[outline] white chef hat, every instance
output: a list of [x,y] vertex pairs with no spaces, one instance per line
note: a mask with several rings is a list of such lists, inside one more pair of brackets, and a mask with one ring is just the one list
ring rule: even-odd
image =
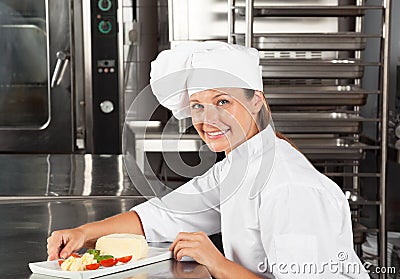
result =
[[151,64],[150,83],[153,93],[161,104],[171,110],[176,118],[181,119],[190,117],[189,100],[190,95],[207,89],[222,88],[244,88],[263,91],[263,87],[261,69],[259,65],[259,55],[257,49],[215,41],[210,41],[206,42],[191,42],[183,43],[172,49],[163,51],[157,57]]

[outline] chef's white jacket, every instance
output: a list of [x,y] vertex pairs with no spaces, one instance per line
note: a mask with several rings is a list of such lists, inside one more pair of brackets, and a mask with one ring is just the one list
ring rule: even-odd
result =
[[268,278],[322,278],[369,278],[365,270],[353,249],[353,242],[351,220],[349,205],[341,189],[331,180],[316,170],[304,156],[284,140],[277,138],[272,128],[268,127],[230,152],[225,159],[217,163],[203,175],[194,178],[162,198],[153,198],[132,208],[140,216],[146,237],[149,242],[173,241],[179,232],[188,232],[203,231],[209,235],[221,232],[225,257],[245,267],[261,277]]

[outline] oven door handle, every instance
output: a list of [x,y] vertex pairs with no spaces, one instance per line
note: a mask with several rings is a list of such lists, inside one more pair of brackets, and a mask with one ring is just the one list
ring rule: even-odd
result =
[[57,60],[55,68],[52,76],[51,83],[51,88],[54,88],[60,85],[63,79],[66,70],[68,66],[70,57],[69,54],[62,51],[58,51],[56,55],[57,56]]

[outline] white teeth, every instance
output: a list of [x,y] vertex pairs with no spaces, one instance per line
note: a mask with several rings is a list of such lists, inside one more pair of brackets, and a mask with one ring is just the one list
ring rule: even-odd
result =
[[209,132],[208,134],[212,136],[222,135],[223,134],[222,130],[221,132]]
[[207,132],[207,134],[211,136],[215,136],[224,134],[229,130],[224,130],[226,131],[211,132]]

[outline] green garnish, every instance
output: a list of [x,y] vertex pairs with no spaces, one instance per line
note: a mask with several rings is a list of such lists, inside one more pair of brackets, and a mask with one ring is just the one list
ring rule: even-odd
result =
[[96,262],[100,262],[100,261],[112,258],[115,258],[111,255],[100,255],[97,257],[94,258],[98,261]]
[[100,250],[92,249],[88,249],[86,252],[95,256],[95,257],[100,255]]
[[85,252],[93,255],[95,260],[99,263],[101,263],[99,262],[106,259],[115,258],[111,255],[100,255],[100,250],[93,249],[89,249]]

